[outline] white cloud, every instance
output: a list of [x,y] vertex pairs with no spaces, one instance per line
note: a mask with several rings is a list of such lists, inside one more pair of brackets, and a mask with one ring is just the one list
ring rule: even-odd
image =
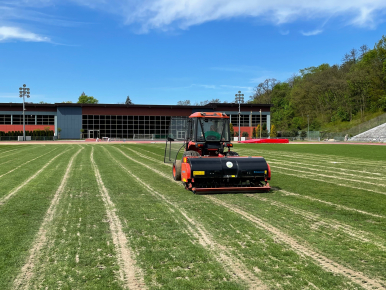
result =
[[139,25],[142,33],[153,29],[166,30],[172,30],[176,28],[184,29],[207,22],[235,18],[252,18],[278,25],[294,22],[298,20],[304,21],[315,20],[323,20],[331,18],[339,18],[344,24],[372,28],[376,27],[383,19],[379,16],[386,12],[386,0],[323,0],[298,0],[294,1],[282,0],[274,0],[268,1],[260,0],[144,0],[28,0],[4,0],[0,3],[9,7],[28,7],[37,8],[52,5],[58,6],[69,3],[86,7],[90,9],[97,9],[107,13],[120,14],[124,19],[126,24]]
[[320,1],[312,0],[299,0],[295,1],[281,0],[273,0],[269,1],[257,0],[213,0],[209,1],[205,0],[144,0],[140,1],[126,1],[130,4],[123,5],[123,1],[115,1],[116,5],[120,7],[121,11],[125,13],[128,24],[140,23],[144,32],[153,29],[167,30],[176,26],[183,29],[196,25],[211,21],[241,17],[251,17],[274,23],[276,25],[292,22],[298,20],[324,19],[330,17],[338,17],[340,16],[350,24],[365,27],[371,27],[377,24],[376,18],[379,13],[385,12],[386,8],[386,1],[382,0],[343,0],[339,1],[331,0]]
[[316,30],[306,32],[302,31],[301,32],[302,35],[307,36],[312,36],[317,35],[323,32],[324,31],[320,29],[316,29]]
[[0,26],[0,42],[2,41],[13,40],[17,40],[33,42],[50,42],[50,38],[42,36],[36,34],[22,29],[17,27],[4,26]]

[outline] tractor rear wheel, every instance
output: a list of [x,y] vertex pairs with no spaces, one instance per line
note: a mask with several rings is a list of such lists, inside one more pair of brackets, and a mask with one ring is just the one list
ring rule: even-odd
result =
[[181,181],[181,160],[176,160],[173,164],[173,177],[175,181]]

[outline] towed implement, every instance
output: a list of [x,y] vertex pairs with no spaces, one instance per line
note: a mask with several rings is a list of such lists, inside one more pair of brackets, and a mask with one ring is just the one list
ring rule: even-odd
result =
[[270,187],[268,182],[271,177],[270,167],[264,158],[259,156],[246,156],[242,157],[230,149],[234,146],[230,141],[230,137],[229,116],[223,113],[215,112],[202,112],[192,114],[188,119],[178,118],[173,118],[170,124],[168,138],[166,144],[164,162],[174,163],[172,171],[174,180],[178,181],[182,181],[186,189],[196,193],[205,193],[250,192],[270,191]]

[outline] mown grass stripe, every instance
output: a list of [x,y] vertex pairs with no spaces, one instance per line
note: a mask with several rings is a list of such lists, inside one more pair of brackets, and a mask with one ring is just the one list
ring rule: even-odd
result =
[[3,160],[3,158],[8,158],[8,157],[13,155],[16,154],[21,154],[25,151],[32,148],[32,150],[39,149],[39,146],[24,145],[25,147],[21,149],[20,149],[19,145],[15,145],[13,146],[18,146],[18,148],[11,150],[8,152],[13,151],[17,151],[9,154],[1,154],[1,156],[0,156]]
[[[307,168],[307,170],[334,173],[334,175],[345,175],[354,177],[362,179],[370,179],[378,181],[382,180],[386,180],[386,178],[380,177],[376,177],[368,176],[368,174],[374,175],[372,174],[374,173],[364,172],[359,172],[362,174],[356,174],[341,172],[337,172],[335,171],[339,169],[335,167],[333,167],[323,166],[319,165],[303,163],[299,162],[283,161],[284,160],[270,158],[266,158],[266,159],[269,164],[273,163],[274,164],[288,164],[293,167]],[[311,167],[318,167],[316,168],[309,168]],[[323,168],[328,168],[326,169],[321,169]]]
[[288,158],[291,160],[302,160],[302,161],[306,160],[310,162],[322,163],[341,164],[351,166],[360,166],[363,168],[364,165],[368,170],[368,167],[373,167],[377,169],[382,168],[386,168],[383,161],[365,161],[361,159],[351,157],[349,158],[344,158],[334,155],[330,155],[306,154],[294,153],[296,154],[280,154],[276,151],[260,150],[257,148],[254,150],[242,148],[237,148],[237,152],[247,155],[256,155],[256,153],[265,157],[270,156],[278,158],[278,157],[282,157],[282,159]]
[[[211,251],[214,255],[217,261],[223,264],[228,272],[235,275],[250,287],[257,290],[260,289],[266,289],[266,286],[251,272],[248,269],[239,259],[232,255],[230,251],[213,240],[209,232],[199,223],[191,217],[180,207],[166,198],[166,197],[144,182],[125,167],[110,154],[110,155],[116,162],[119,165],[124,169],[141,184],[146,188],[147,188],[149,193],[159,198],[182,214],[186,221],[187,228],[195,238],[199,239],[201,245]],[[129,159],[147,168],[151,169],[150,167],[132,158],[119,149],[115,148],[117,150],[123,155]],[[157,171],[158,175],[162,173]],[[163,178],[167,176],[162,174]]]
[[282,195],[289,196],[293,196],[297,198],[306,199],[320,203],[328,205],[337,209],[341,209],[343,210],[357,212],[366,215],[378,218],[386,218],[386,216],[376,214],[357,209],[337,204],[319,199],[308,196],[295,193],[284,190],[280,190],[278,191],[284,194]]
[[[42,248],[40,257],[35,267],[33,279],[32,278],[29,289],[106,289],[119,290],[123,289],[122,282],[118,280],[117,275],[119,268],[116,258],[116,254],[104,205],[95,177],[90,160],[91,146],[86,145],[79,155],[74,160],[67,183],[57,206],[53,222],[47,230],[47,241],[46,246]],[[68,162],[74,151],[68,158],[65,164],[61,168],[66,169]],[[60,179],[64,176],[64,172],[60,175]],[[56,189],[60,186],[58,182]]]
[[[386,193],[384,192],[379,191],[361,187],[357,187],[346,184],[338,183],[331,181],[323,179],[311,178],[313,177],[302,175],[296,174],[292,174],[285,171],[275,171],[275,172],[286,175],[290,176],[294,176],[298,178],[302,178],[311,180],[318,181],[324,183],[328,183],[340,186],[366,191],[380,194],[385,195],[386,195]],[[276,167],[274,166],[270,166],[274,168]],[[309,175],[309,171],[304,173],[308,173]]]
[[0,178],[1,178],[6,175],[11,173],[16,170],[37,159],[42,157],[58,149],[56,148],[54,148],[54,149],[50,151],[39,156],[24,162],[20,165],[1,175],[0,174]]
[[283,242],[290,246],[295,251],[301,255],[305,255],[311,258],[326,270],[342,275],[351,280],[365,289],[380,289],[384,288],[383,282],[376,279],[367,277],[362,273],[349,269],[330,259],[301,244],[290,236],[284,233],[277,228],[265,222],[261,219],[243,210],[237,206],[228,204],[213,196],[206,196],[219,205],[223,206],[229,210],[239,214],[245,219],[268,231]]
[[323,226],[331,229],[338,232],[344,233],[351,238],[360,242],[374,245],[383,250],[386,250],[385,242],[384,239],[374,235],[368,232],[353,228],[352,226],[345,224],[329,218],[322,217],[318,214],[314,213],[291,206],[278,201],[271,200],[267,198],[261,197],[258,195],[248,195],[251,197],[270,204],[270,205],[284,209],[302,217],[303,220],[308,220],[309,222],[314,224],[314,229],[316,225],[316,227]]
[[0,206],[4,205],[4,203],[8,200],[14,195],[22,188],[35,178],[48,166],[57,158],[63,154],[70,150],[71,149],[68,149],[66,150],[52,158],[50,161],[34,174],[26,180],[20,185],[5,196],[4,197],[0,199]]
[[[285,170],[297,172],[301,173],[305,173],[323,177],[328,178],[343,180],[353,182],[367,184],[375,186],[386,187],[386,185],[381,183],[375,183],[363,180],[352,179],[341,177],[334,175],[330,175],[313,172],[295,169],[293,169],[294,166],[290,167],[290,166],[285,167],[281,167],[276,165],[271,165],[271,167],[280,169]],[[281,163],[279,162],[271,162],[274,164]],[[385,194],[386,194],[386,193],[382,193]]]
[[76,157],[81,151],[84,148],[81,148],[72,156],[68,164],[64,175],[62,179],[59,187],[56,192],[46,213],[43,220],[32,246],[29,252],[29,256],[25,265],[22,267],[21,272],[15,280],[14,283],[14,289],[29,289],[31,279],[32,279],[34,267],[41,250],[47,242],[47,229],[50,225],[56,212],[56,208],[59,202],[67,182],[73,162]]
[[115,205],[111,200],[108,191],[104,185],[100,173],[96,164],[93,157],[94,147],[92,147],[90,158],[91,162],[103,201],[105,205],[107,215],[109,219],[114,244],[116,248],[117,254],[117,258],[120,265],[120,279],[125,282],[125,285],[130,289],[146,289],[143,281],[143,277],[141,272],[136,265],[136,262],[131,251],[128,246],[128,241],[123,231],[121,222],[116,213],[116,209]]
[[60,184],[60,178],[64,173],[68,162],[73,153],[69,151],[55,159],[45,170],[40,173],[38,177],[32,180],[10,199],[0,208],[0,289],[11,289],[13,282],[26,260],[30,248],[38,231],[45,214],[50,204],[52,198]]

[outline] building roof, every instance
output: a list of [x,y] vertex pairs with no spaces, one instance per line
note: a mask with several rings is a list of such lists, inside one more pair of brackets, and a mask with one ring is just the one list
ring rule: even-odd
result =
[[[189,108],[196,109],[201,108],[205,109],[206,108],[231,107],[238,108],[239,104],[235,103],[210,103],[203,106],[198,106],[192,105],[188,106],[184,105],[163,105],[141,104],[91,104],[69,103],[60,103],[48,104],[30,103],[26,102],[25,105],[29,107],[86,107],[84,106],[91,107],[111,107],[109,108],[118,107],[123,107],[154,108],[169,108],[173,109],[184,108],[184,109]],[[244,108],[269,107],[274,106],[271,104],[254,104],[244,103],[239,105]],[[17,107],[22,106],[22,103],[0,103],[0,107]]]

